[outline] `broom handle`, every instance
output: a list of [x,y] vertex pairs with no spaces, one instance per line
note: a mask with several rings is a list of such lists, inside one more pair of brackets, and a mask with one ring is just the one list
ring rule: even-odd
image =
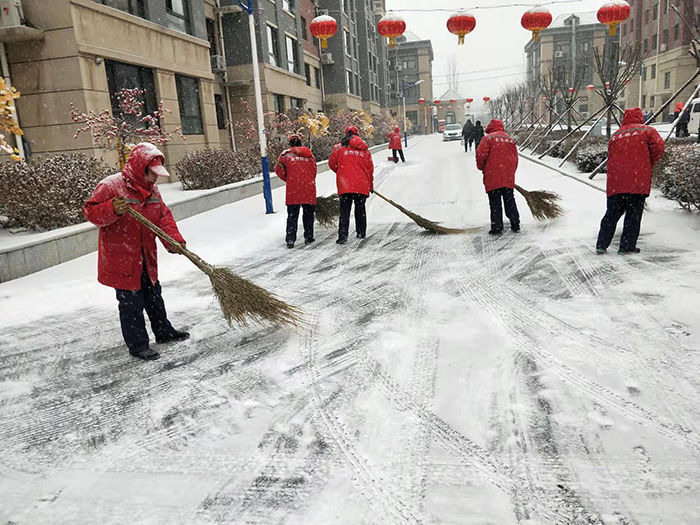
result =
[[405,208],[383,195],[374,189],[373,192],[375,194],[382,199],[398,209],[405,213]]
[[141,214],[130,207],[129,206],[127,213],[162,239],[169,243],[171,246],[179,247],[183,254],[201,270],[206,273],[207,273],[214,267],[189,250],[169,235],[166,232],[146,218]]
[[524,196],[525,196],[530,193],[529,192],[523,188],[516,184],[515,187],[516,190]]

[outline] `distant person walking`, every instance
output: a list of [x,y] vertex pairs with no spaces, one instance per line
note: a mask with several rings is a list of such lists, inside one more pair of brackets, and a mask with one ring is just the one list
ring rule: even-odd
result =
[[315,242],[314,235],[314,222],[317,199],[316,185],[317,167],[316,161],[310,149],[302,146],[302,141],[299,135],[294,134],[290,136],[289,142],[290,148],[281,153],[275,167],[275,171],[279,178],[286,182],[286,202],[288,214],[286,232],[286,243],[288,248],[293,248],[297,238],[299,210],[303,209],[304,240],[307,245]]
[[403,164],[405,160],[402,144],[402,139],[399,127],[396,127],[394,131],[388,134],[390,141],[389,147],[392,151],[394,163],[398,163],[398,156],[400,155]]
[[475,151],[479,146],[484,137],[485,133],[484,129],[482,126],[481,121],[476,121],[473,133],[473,137],[475,146]]
[[491,213],[491,235],[501,235],[504,229],[502,200],[505,207],[505,213],[510,221],[512,232],[520,232],[520,218],[514,195],[515,179],[519,159],[515,141],[506,133],[503,124],[500,120],[492,120],[486,128],[486,134],[476,151],[477,168],[483,172],[483,182],[488,195]]
[[604,254],[612,242],[618,222],[624,214],[625,218],[618,255],[641,253],[637,245],[645,202],[651,191],[652,175],[652,168],[663,156],[665,149],[665,142],[655,129],[644,124],[644,118],[640,107],[626,110],[620,129],[611,138],[608,148],[607,199],[607,212],[602,220],[596,248],[599,254]]
[[679,138],[689,137],[690,135],[688,127],[691,119],[690,108],[684,110],[684,104],[680,101],[676,106],[676,110],[674,113],[674,122],[678,120],[676,127],[676,137]]
[[355,221],[357,238],[363,239],[366,237],[367,223],[365,202],[374,188],[374,166],[371,154],[367,145],[360,137],[356,127],[351,126],[346,129],[346,135],[339,144],[335,146],[329,160],[329,168],[336,173],[337,188],[340,199],[340,211],[339,230],[337,244],[345,244],[348,240],[350,216],[353,204],[355,208]]
[[475,129],[474,125],[470,119],[468,119],[464,126],[462,130],[462,134],[465,148],[465,152],[469,151],[474,141],[474,129]]

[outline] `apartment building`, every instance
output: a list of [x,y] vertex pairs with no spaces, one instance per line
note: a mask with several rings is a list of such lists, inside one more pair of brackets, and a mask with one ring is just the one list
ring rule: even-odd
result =
[[[696,62],[688,53],[692,37],[691,31],[671,6],[676,5],[687,20],[696,20],[700,9],[700,0],[694,2],[691,9],[683,2],[679,0],[628,0],[632,9],[631,17],[621,26],[621,45],[641,44],[646,57],[639,76],[633,78],[625,94],[625,103],[626,107],[639,106],[645,111],[654,111],[662,105],[693,75],[697,68]],[[695,89],[697,82],[684,90],[677,100],[685,102]],[[664,112],[660,120],[666,121],[674,110],[675,101]]]
[[171,112],[164,121],[167,131],[182,126],[186,141],[178,137],[163,147],[170,168],[190,149],[200,147],[230,147],[230,140],[217,121],[216,77],[213,72],[207,29],[206,11],[213,17],[214,1],[199,0],[21,0],[26,25],[41,30],[40,40],[18,40],[11,35],[5,43],[12,83],[23,94],[17,102],[19,120],[32,155],[71,152],[82,152],[105,157],[110,163],[116,163],[116,154],[97,149],[90,134],[73,137],[80,126],[71,120],[70,104],[83,112],[117,108],[115,95],[121,88],[146,88],[145,105],[148,111],[153,111],[161,99]]
[[[593,85],[599,89],[603,88],[602,83],[594,69],[594,49],[598,48],[602,54],[608,35],[608,28],[597,21],[597,12],[584,12],[586,13],[561,15],[555,19],[550,27],[540,33],[539,40],[530,40],[525,47],[527,70],[527,83],[535,89],[539,89],[542,81],[549,73],[553,65],[565,66],[567,73],[566,83],[570,86],[573,82],[572,71],[578,71],[583,65],[585,69],[582,87]],[[604,103],[600,96],[582,89],[576,110],[583,116],[588,117],[603,107]],[[537,110],[538,116],[547,115],[549,110],[540,98]]]
[[[390,51],[390,72],[391,108],[393,113],[397,115],[403,115],[403,98],[405,90],[406,118],[411,121],[415,129],[424,134],[430,131],[432,118],[430,107],[430,103],[433,99],[433,77],[432,66],[434,59],[432,44],[430,40],[423,40],[411,32],[407,32],[402,36],[398,38],[396,48]],[[425,99],[426,103],[422,105],[418,104],[421,98]]]

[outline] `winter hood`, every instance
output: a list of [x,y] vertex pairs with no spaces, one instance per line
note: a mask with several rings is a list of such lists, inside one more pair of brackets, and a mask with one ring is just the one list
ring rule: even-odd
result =
[[127,180],[131,182],[138,187],[150,191],[154,184],[146,181],[145,174],[146,167],[154,159],[160,157],[164,162],[164,156],[162,152],[152,144],[148,143],[141,143],[134,147],[122,172],[122,176]]
[[486,133],[489,134],[497,132],[504,132],[505,130],[504,126],[502,122],[502,121],[494,119],[488,125],[486,129]]
[[291,154],[307,158],[311,158],[313,156],[312,152],[309,148],[305,147],[293,147],[286,151],[286,153],[291,153]]
[[631,125],[639,125],[644,124],[644,118],[641,108],[632,108],[625,111],[624,117],[622,122],[622,126]]
[[394,131],[395,133],[399,133],[400,132],[400,128],[398,126],[396,127],[395,127]]
[[353,148],[353,149],[362,150],[367,150],[369,149],[366,143],[358,136],[354,136],[349,142],[349,146]]

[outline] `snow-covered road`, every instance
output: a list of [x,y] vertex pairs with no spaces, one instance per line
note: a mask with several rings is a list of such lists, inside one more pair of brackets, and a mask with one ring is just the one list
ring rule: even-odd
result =
[[[650,202],[637,257],[596,256],[593,248],[606,197],[599,191],[523,159],[517,181],[527,189],[551,189],[563,195],[568,215],[554,224],[535,224],[519,196],[524,231],[494,239],[487,235],[488,204],[472,154],[435,136],[415,139],[406,164],[395,167],[377,153],[379,191],[422,215],[455,227],[484,226],[481,234],[441,237],[423,233],[408,219],[376,197],[370,201],[368,239],[337,247],[335,231],[318,229],[316,244],[287,250],[283,243],[285,213],[266,216],[259,196],[181,222],[189,247],[212,263],[225,264],[304,309],[307,325],[298,331],[270,328],[228,328],[212,301],[208,279],[182,258],[161,253],[162,283],[171,319],[194,336],[188,341],[161,349],[162,360],[149,364],[129,358],[122,345],[114,292],[95,283],[95,254],[0,286],[0,524],[345,524],[583,524],[696,525],[700,516],[700,222],[657,198]],[[333,192],[333,176],[320,176],[321,191]],[[278,211],[283,210],[283,189],[274,192]]]

